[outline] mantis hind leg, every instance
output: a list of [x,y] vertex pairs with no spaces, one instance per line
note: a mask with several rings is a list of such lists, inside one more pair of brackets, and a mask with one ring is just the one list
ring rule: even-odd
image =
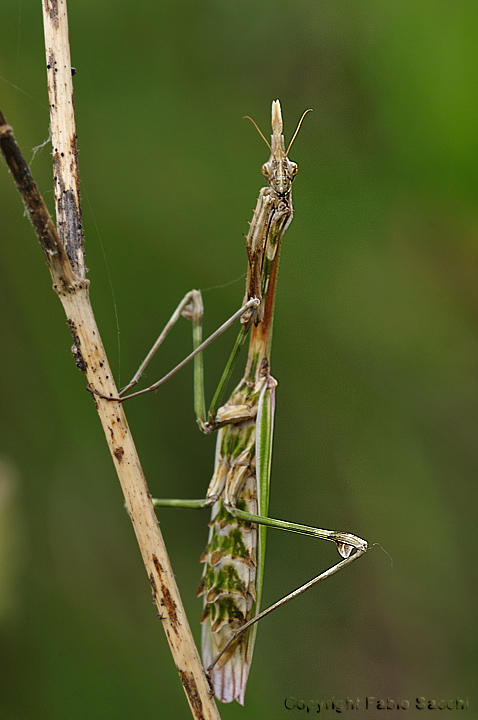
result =
[[[361,540],[362,546],[353,548],[349,555],[308,582],[304,584],[269,607],[262,611],[235,631],[225,646],[210,665],[206,669],[206,673],[209,674],[221,657],[227,651],[231,644],[235,642],[239,636],[260,620],[288,602],[294,599],[327,578],[334,574],[360,557],[367,549],[367,543]],[[255,522],[260,522],[256,519]]]

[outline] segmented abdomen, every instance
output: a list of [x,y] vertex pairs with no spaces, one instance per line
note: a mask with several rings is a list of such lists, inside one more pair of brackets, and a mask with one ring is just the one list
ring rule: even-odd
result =
[[[237,519],[227,511],[225,505],[232,501],[237,508],[258,515],[255,467],[255,419],[250,419],[239,424],[227,425],[220,430],[217,445],[215,473],[210,485],[219,495],[219,500],[213,505],[208,544],[200,560],[205,563],[198,594],[204,596],[202,643],[203,662],[206,668],[217,656],[233,634],[237,630],[255,614],[256,606],[257,539],[258,535],[257,525]],[[230,702],[235,699],[244,705],[244,695],[251,661],[256,625],[240,635],[220,659],[211,672],[216,695],[221,702]]]

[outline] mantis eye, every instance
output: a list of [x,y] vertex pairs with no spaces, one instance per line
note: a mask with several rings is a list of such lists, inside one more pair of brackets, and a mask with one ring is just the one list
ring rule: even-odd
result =
[[266,178],[270,178],[272,174],[272,171],[269,163],[264,163],[262,166],[261,170],[263,174]]
[[290,177],[292,178],[296,175],[298,171],[298,167],[296,163],[292,162],[289,163],[289,169],[288,167]]

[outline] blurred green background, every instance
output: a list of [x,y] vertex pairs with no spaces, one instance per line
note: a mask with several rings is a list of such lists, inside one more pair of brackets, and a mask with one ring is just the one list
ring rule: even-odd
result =
[[[222,718],[299,718],[307,713],[284,708],[287,695],[300,700],[372,696],[397,699],[469,697],[471,717],[476,717],[476,517],[478,453],[478,7],[477,2],[344,0],[137,2],[70,2],[69,12],[87,262],[94,310],[119,384],[126,384],[179,299],[192,287],[204,289],[207,332],[216,328],[242,301],[246,260],[243,237],[262,182],[260,167],[269,153],[244,114],[251,115],[268,136],[271,100],[280,98],[289,139],[303,110],[312,106],[290,155],[301,169],[294,185],[295,217],[284,241],[276,310],[272,373],[279,380],[271,500],[271,516],[353,532],[384,547],[394,562],[375,546],[361,561],[261,622],[245,705],[221,706]],[[171,659],[93,404],[70,354],[71,337],[36,240],[3,162],[0,175],[1,418],[0,469],[0,718],[7,720],[188,718],[187,705]],[[188,368],[155,394],[126,406],[152,494],[167,497],[200,497],[207,487],[213,464],[214,438],[200,436],[193,419],[192,370]],[[23,0],[3,6],[0,33],[0,104],[27,158],[49,135],[41,3]],[[208,513],[164,509],[159,517],[184,601],[198,642],[201,605],[195,594],[207,532]],[[264,602],[269,604],[338,559],[333,545],[269,530]],[[146,375],[151,383],[189,351],[191,328],[183,321]],[[235,336],[232,331],[205,354],[208,391],[212,393]],[[31,169],[53,211],[50,146],[36,153]]]

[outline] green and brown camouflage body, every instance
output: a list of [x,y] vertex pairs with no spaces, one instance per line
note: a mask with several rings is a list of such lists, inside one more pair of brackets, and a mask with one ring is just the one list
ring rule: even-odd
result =
[[[259,544],[260,532],[257,525],[236,518],[225,509],[232,502],[238,508],[254,514],[260,514],[255,462],[256,422],[255,412],[260,392],[267,380],[263,377],[258,386],[249,387],[244,379],[220,413],[249,412],[249,418],[233,424],[228,424],[219,430],[215,470],[209,491],[219,496],[213,507],[210,525],[209,541],[201,559],[205,563],[203,576],[197,593],[204,595],[203,628],[203,659],[206,667],[214,660],[235,631],[255,614],[259,599],[257,584],[261,557],[264,550]],[[213,669],[213,683],[217,697],[226,702],[238,699],[242,704],[252,655],[254,628],[238,637]]]
[[[270,374],[270,352],[276,281],[281,241],[292,218],[291,184],[298,167],[288,159],[284,145],[280,104],[276,100],[272,107],[272,124],[271,157],[262,170],[270,185],[261,189],[246,244],[249,260],[246,293],[246,299],[259,298],[261,302],[256,311],[242,317],[242,323],[253,322],[247,365],[245,375],[225,405],[218,410],[214,423],[219,429],[214,474],[205,499],[214,500],[208,543],[201,559],[204,564],[203,576],[197,593],[204,597],[202,641],[203,661],[206,668],[211,665],[238,629],[259,612],[265,548],[265,526],[241,520],[233,515],[236,509],[265,517],[268,512],[270,465],[272,439],[275,381]],[[253,625],[230,644],[211,671],[212,681],[217,698],[223,702],[235,700],[243,704],[246,684],[252,657],[257,625]]]

